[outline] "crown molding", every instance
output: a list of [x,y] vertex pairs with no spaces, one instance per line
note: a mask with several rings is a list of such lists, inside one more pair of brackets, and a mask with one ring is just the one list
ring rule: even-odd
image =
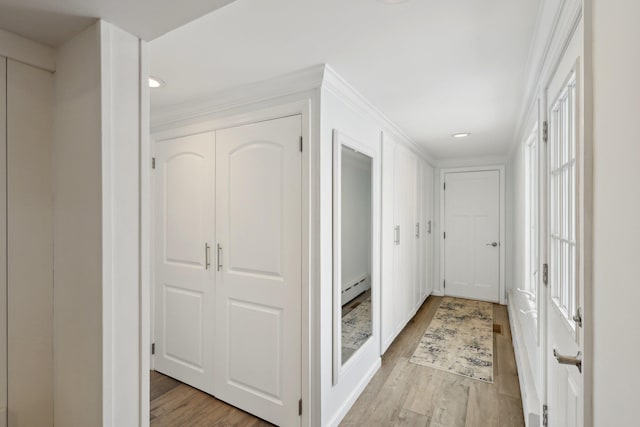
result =
[[422,158],[433,166],[436,162],[427,150],[412,139],[349,83],[330,66],[325,64],[325,69],[324,78],[322,82],[322,88],[329,91],[351,105],[355,109],[363,113],[373,120],[381,124],[384,132],[390,134],[394,140],[400,141]]
[[337,96],[353,108],[381,125],[383,132],[391,134],[395,139],[403,143],[430,164],[434,165],[436,161],[425,149],[415,142],[333,69],[328,64],[320,64],[277,77],[221,91],[188,102],[152,109],[151,131],[155,133],[193,123],[195,121],[217,115],[222,112],[249,105],[310,91],[326,89]]
[[251,104],[257,103],[319,88],[322,84],[325,68],[324,64],[304,69],[273,78],[216,92],[191,101],[159,108],[152,109],[151,127],[153,132],[159,129],[178,126],[183,122],[187,122],[202,117],[214,115],[220,112]]

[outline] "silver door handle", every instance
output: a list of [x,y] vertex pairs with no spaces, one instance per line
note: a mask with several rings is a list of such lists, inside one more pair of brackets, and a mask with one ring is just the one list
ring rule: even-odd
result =
[[210,246],[205,241],[205,269],[207,269],[208,270],[210,266]]
[[222,267],[222,248],[220,244],[218,244],[217,247],[217,271],[221,271]]
[[486,246],[488,246],[497,247],[498,245],[498,243],[497,242],[493,242],[491,243],[487,243]]
[[556,359],[558,363],[563,364],[569,365],[573,365],[577,367],[580,373],[582,372],[581,367],[582,369],[582,360],[581,358],[582,354],[580,350],[575,357],[567,356],[562,355],[558,353],[556,349],[554,349],[553,354]]
[[432,222],[430,219],[427,223],[427,231],[430,235],[432,231]]
[[394,227],[394,241],[396,245],[399,245],[400,243],[400,227],[399,225]]
[[416,223],[416,238],[420,239],[420,223],[418,223],[420,222]]

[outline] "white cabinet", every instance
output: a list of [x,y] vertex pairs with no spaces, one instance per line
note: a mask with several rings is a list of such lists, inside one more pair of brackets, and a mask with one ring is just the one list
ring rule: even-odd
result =
[[433,168],[404,145],[386,136],[383,143],[383,234],[382,281],[382,329],[381,352],[383,353],[432,291],[432,246],[433,240],[430,233],[430,225],[433,209]]

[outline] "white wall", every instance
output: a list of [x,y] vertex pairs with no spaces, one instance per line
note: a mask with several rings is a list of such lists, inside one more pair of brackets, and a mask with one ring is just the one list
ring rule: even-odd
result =
[[52,120],[54,49],[0,29],[0,284],[0,426],[13,425],[49,425],[53,424],[52,313],[53,304],[52,239],[51,136]]
[[137,39],[101,20],[58,48],[56,60],[54,115],[53,182],[55,198],[54,205],[54,412],[56,425],[73,426],[103,425],[134,426],[141,422],[140,407],[143,394],[140,384],[140,315],[138,301],[140,290],[139,255],[139,155],[141,135],[140,116],[145,107],[140,101],[140,45]]
[[7,257],[8,347],[8,425],[51,425],[53,421],[53,379],[52,358],[53,336],[53,285],[51,155],[51,145],[53,86],[53,78],[50,72],[9,59],[7,63]]
[[141,85],[147,85],[147,79],[140,74],[141,43],[138,38],[108,23],[100,22],[102,65],[102,203],[103,327],[103,394],[103,426],[138,426],[140,421],[148,419],[148,413],[141,413],[149,396],[143,390],[141,379],[141,352],[151,351],[148,346],[141,346],[140,279],[140,168],[141,136],[147,133],[147,129],[142,130],[141,115],[148,102],[141,102]]
[[629,426],[638,424],[638,398],[637,385],[640,380],[640,374],[636,368],[640,347],[640,336],[636,328],[640,287],[640,226],[638,221],[640,217],[640,144],[638,136],[638,118],[640,114],[640,52],[637,45],[640,38],[640,2],[627,0],[592,0],[593,48],[593,159],[594,186],[593,315],[585,314],[585,327],[593,327],[593,413],[595,426]]
[[54,210],[54,364],[55,424],[69,426],[100,425],[102,418],[102,286],[101,159],[101,96],[99,26],[95,24],[59,48],[56,56],[57,68],[55,83],[53,166]]
[[369,276],[371,271],[371,235],[372,231],[371,224],[371,162],[364,155],[348,150],[343,150],[342,163],[342,222],[341,235],[342,257],[342,291],[364,276]]
[[7,360],[7,284],[6,280],[7,266],[7,254],[6,239],[7,235],[6,218],[6,197],[7,193],[6,182],[6,123],[6,57],[0,57],[0,427],[6,427],[7,419],[7,377],[8,373]]
[[[321,360],[320,370],[321,376],[321,416],[320,425],[337,425],[380,365],[379,346],[379,300],[376,296],[379,291],[374,281],[372,288],[373,335],[349,360],[349,370],[344,373],[337,384],[333,386],[333,328],[332,309],[333,305],[332,266],[332,243],[331,219],[333,214],[331,197],[332,179],[332,134],[335,129],[352,139],[369,146],[378,156],[376,161],[380,162],[380,125],[365,116],[338,95],[323,87],[321,94],[321,180],[320,184],[322,199],[320,203],[321,217],[322,262],[322,274],[320,294],[321,302],[320,336]],[[381,209],[378,204],[374,209]]]

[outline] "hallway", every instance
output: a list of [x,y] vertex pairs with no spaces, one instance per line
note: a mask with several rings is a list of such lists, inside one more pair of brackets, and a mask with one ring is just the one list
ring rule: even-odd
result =
[[342,422],[340,426],[395,426],[468,427],[477,426],[488,427],[495,426],[516,427],[524,425],[519,385],[506,307],[493,304],[494,328],[493,340],[494,348],[494,383],[490,384],[408,362],[417,345],[436,312],[443,298],[431,295],[425,303],[383,356],[382,366]]

